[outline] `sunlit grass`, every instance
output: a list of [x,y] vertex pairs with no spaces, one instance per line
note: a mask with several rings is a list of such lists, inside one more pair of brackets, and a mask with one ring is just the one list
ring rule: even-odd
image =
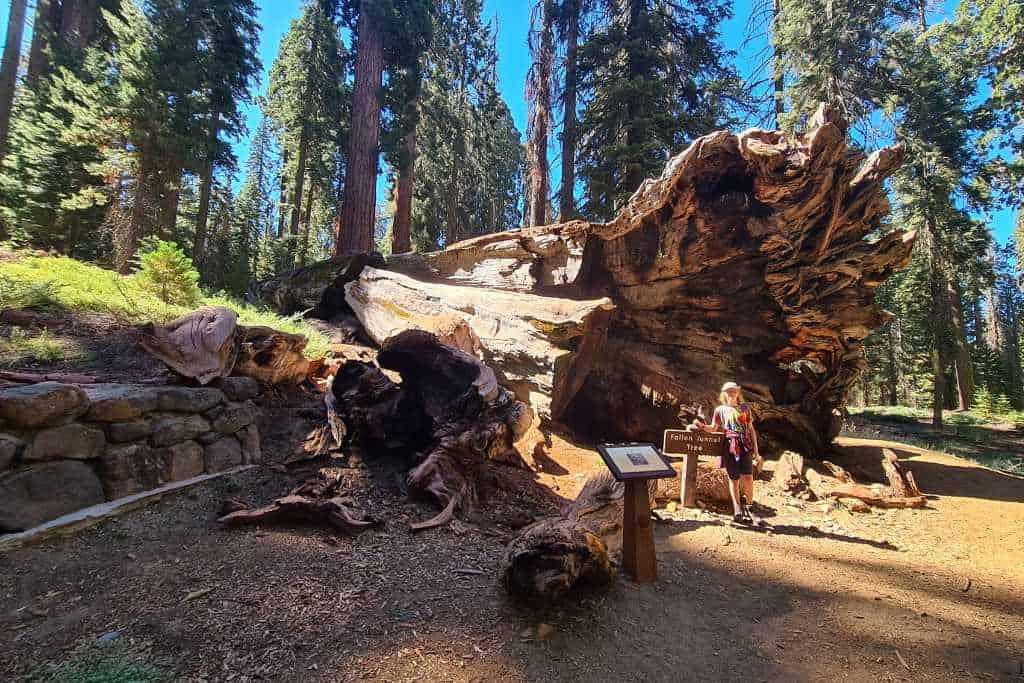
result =
[[0,365],[11,366],[26,363],[51,363],[67,357],[67,350],[64,343],[54,338],[45,330],[37,334],[33,335],[20,328],[16,327],[11,329],[8,336],[0,336]]
[[[65,257],[26,256],[14,261],[5,261],[0,270],[0,308],[28,308],[38,310],[62,310],[111,314],[126,323],[156,322],[163,323],[189,312],[189,308],[166,303],[142,288],[130,277]],[[305,353],[311,357],[324,356],[328,350],[328,338],[304,323],[300,318],[280,316],[265,308],[253,306],[222,295],[205,295],[200,305],[225,306],[236,311],[242,324],[267,326],[286,332],[304,335],[310,340]]]

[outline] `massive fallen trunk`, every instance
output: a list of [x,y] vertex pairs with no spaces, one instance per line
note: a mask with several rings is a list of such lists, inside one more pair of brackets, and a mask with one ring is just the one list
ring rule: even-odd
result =
[[[721,131],[701,138],[668,162],[662,177],[644,182],[613,222],[599,224],[580,221],[483,236],[434,253],[389,257],[385,268],[409,278],[367,269],[348,289],[348,298],[377,339],[405,325],[443,331],[445,313],[457,317],[449,341],[463,348],[476,344],[503,382],[515,391],[547,395],[530,401],[579,432],[598,439],[660,441],[661,432],[697,405],[711,405],[724,378],[740,381],[756,410],[763,440],[810,455],[822,455],[839,429],[839,415],[850,389],[865,367],[862,340],[888,318],[872,304],[874,289],[909,260],[914,235],[889,230],[884,180],[902,163],[902,148],[884,148],[868,157],[847,145],[845,124],[831,110],[821,108],[806,134],[794,136],[756,129],[737,134]],[[550,333],[540,312],[553,305],[569,310],[569,298],[592,312],[576,319],[571,338],[542,340],[567,355],[572,369],[568,392],[559,390],[557,361],[524,373],[519,355],[490,352],[488,337],[499,337],[504,326],[526,348]],[[510,292],[550,297],[551,303],[511,297]]]
[[803,136],[754,129],[737,134],[722,131],[703,137],[669,162],[661,178],[645,181],[614,221],[606,224],[569,223],[483,237],[453,245],[443,252],[390,259],[388,267],[413,275],[558,296],[609,297],[616,306],[606,340],[584,383],[562,415],[563,421],[597,438],[660,441],[661,430],[673,424],[680,407],[712,403],[724,378],[739,380],[755,407],[766,439],[808,454],[822,454],[839,429],[839,410],[865,366],[861,341],[888,318],[872,304],[874,289],[909,259],[914,235],[888,231],[884,180],[902,163],[902,148],[885,148],[867,157],[847,146],[845,124],[831,111],[822,107]]

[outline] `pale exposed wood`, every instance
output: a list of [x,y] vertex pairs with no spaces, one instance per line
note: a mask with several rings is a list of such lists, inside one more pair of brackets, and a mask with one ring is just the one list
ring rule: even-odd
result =
[[802,456],[791,451],[784,451],[775,465],[772,482],[777,488],[790,493],[796,493],[806,488],[806,482],[804,478],[804,460]]
[[883,449],[882,466],[890,485],[892,495],[902,497],[918,497],[922,495],[911,472],[904,469],[900,463],[897,455],[891,449]]
[[398,273],[367,267],[356,280],[346,286],[346,300],[361,322],[370,338],[381,344],[404,330],[421,329],[434,333],[446,344],[480,358],[498,374],[502,383],[513,390],[521,400],[527,401],[540,417],[557,419],[583,384],[602,345],[614,307],[608,298],[582,301],[539,296],[530,294],[424,282]]

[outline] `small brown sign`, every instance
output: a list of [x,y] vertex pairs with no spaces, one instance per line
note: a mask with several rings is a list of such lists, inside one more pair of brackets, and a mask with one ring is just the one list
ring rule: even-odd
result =
[[687,456],[691,455],[718,458],[724,453],[726,441],[724,433],[712,433],[701,431],[665,430],[662,453],[667,456]]
[[700,457],[720,458],[725,452],[726,442],[724,433],[712,433],[701,431],[670,430],[664,432],[662,453],[666,456],[683,456],[684,462],[680,475],[681,483],[680,487],[681,503],[684,507],[692,508],[696,506],[696,490],[697,464]]

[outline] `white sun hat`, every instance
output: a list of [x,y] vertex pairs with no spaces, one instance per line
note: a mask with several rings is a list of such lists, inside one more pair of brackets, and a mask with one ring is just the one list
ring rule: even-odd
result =
[[723,393],[730,390],[739,390],[741,387],[737,383],[730,381],[723,384],[720,391]]

